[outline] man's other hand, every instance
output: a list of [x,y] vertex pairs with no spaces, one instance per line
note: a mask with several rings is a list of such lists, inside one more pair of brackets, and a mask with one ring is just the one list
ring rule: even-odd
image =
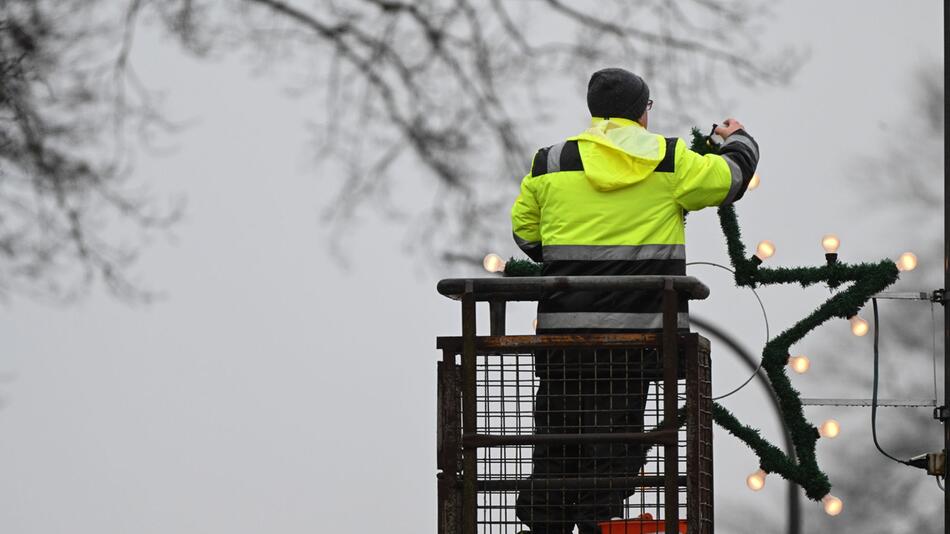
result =
[[726,139],[733,133],[740,129],[744,129],[744,126],[737,120],[733,118],[728,118],[723,121],[722,125],[715,127],[714,133],[725,139]]

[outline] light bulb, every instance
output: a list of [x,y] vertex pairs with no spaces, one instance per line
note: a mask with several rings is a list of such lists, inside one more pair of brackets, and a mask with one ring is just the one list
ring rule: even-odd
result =
[[756,189],[760,184],[760,176],[758,173],[754,173],[752,178],[751,179],[747,188],[750,191]]
[[796,356],[793,356],[788,359],[788,363],[791,368],[797,373],[802,374],[806,372],[810,367],[810,361],[808,357],[804,355],[800,355]]
[[748,476],[746,480],[747,486],[753,491],[759,491],[764,487],[766,479],[766,473],[763,469],[759,469],[753,473]]
[[532,320],[532,327],[536,332],[538,325],[538,321],[536,318]]
[[483,266],[486,271],[496,273],[504,271],[506,262],[498,255],[494,253],[490,253],[484,257]]
[[822,502],[824,507],[824,511],[829,515],[834,516],[840,514],[843,508],[843,502],[838,498],[830,494],[826,494],[822,499]]
[[755,256],[762,260],[767,259],[774,255],[775,251],[775,247],[774,243],[768,240],[764,240],[758,243]]
[[910,271],[915,269],[917,265],[917,259],[916,255],[910,252],[904,252],[899,258],[896,263],[897,266],[900,271]]
[[825,438],[832,439],[838,436],[841,430],[839,422],[834,419],[829,419],[824,421],[819,428],[819,432],[820,436]]
[[826,253],[836,253],[840,245],[840,240],[836,235],[832,234],[828,234],[822,237],[821,244]]
[[869,326],[868,322],[859,316],[855,315],[849,318],[852,333],[856,336],[863,336],[867,334],[869,330]]

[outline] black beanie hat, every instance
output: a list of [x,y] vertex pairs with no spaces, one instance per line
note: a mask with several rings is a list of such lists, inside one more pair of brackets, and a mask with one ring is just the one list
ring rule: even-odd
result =
[[607,68],[595,72],[589,81],[587,99],[589,109],[592,116],[605,118],[620,117],[635,121],[639,119],[645,111],[649,95],[649,88],[642,78],[633,73],[621,68]]

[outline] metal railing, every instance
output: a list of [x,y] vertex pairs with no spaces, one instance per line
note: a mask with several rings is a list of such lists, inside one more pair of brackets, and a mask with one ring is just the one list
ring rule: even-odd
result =
[[[462,336],[437,338],[442,357],[438,365],[438,522],[440,534],[511,533],[525,528],[525,524],[548,525],[555,510],[573,510],[587,526],[619,517],[625,519],[604,526],[612,532],[635,532],[633,524],[663,515],[659,532],[676,533],[684,524],[689,534],[712,534],[712,430],[709,343],[704,337],[677,330],[678,294],[697,300],[708,297],[709,289],[691,276],[604,276],[447,279],[438,283],[439,292],[462,303]],[[663,330],[659,333],[505,335],[506,302],[537,301],[550,291],[595,291],[660,290],[663,294]],[[476,336],[476,304],[479,300],[490,304],[490,336]]]

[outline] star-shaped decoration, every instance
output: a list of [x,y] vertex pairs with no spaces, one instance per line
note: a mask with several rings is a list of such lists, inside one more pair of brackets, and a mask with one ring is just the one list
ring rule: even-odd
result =
[[[717,402],[712,407],[715,422],[752,449],[759,458],[761,469],[767,473],[775,473],[801,486],[809,498],[818,501],[829,495],[831,485],[827,476],[818,466],[815,453],[816,443],[820,435],[818,429],[805,419],[799,392],[792,386],[786,371],[791,347],[823,323],[834,318],[850,319],[873,297],[897,281],[899,270],[894,261],[888,259],[875,263],[848,264],[830,260],[821,267],[763,268],[761,259],[755,256],[747,256],[734,206],[719,208],[720,225],[725,236],[729,257],[735,271],[735,281],[738,286],[751,287],[778,284],[799,284],[804,287],[819,283],[835,288],[850,283],[849,287],[834,294],[810,314],[768,341],[762,350],[762,366],[778,399],[783,418],[792,438],[796,458],[792,458],[782,450],[761,436],[759,430],[743,424],[727,409]],[[541,266],[531,261],[511,258],[501,269],[506,276],[540,276]],[[717,147],[695,127],[692,132],[692,149],[701,154],[715,152]],[[680,424],[685,423],[685,417],[680,417]]]
[[[805,419],[799,392],[791,385],[786,369],[791,347],[820,325],[833,318],[851,318],[876,294],[896,282],[899,271],[893,260],[883,260],[878,263],[847,264],[831,261],[820,267],[778,268],[764,268],[757,257],[747,257],[734,206],[719,208],[719,217],[738,286],[753,287],[764,285],[797,283],[805,287],[818,283],[825,283],[832,289],[851,282],[849,287],[833,295],[810,314],[767,342],[762,352],[762,365],[778,398],[784,421],[791,434],[797,461],[761,436],[758,430],[740,423],[732,413],[718,403],[714,403],[713,415],[715,422],[749,446],[759,457],[761,469],[768,473],[775,473],[800,485],[808,497],[817,501],[828,495],[831,487],[829,479],[817,464],[815,449],[820,431]],[[715,148],[697,129],[693,129],[693,150],[702,153],[714,152]]]

